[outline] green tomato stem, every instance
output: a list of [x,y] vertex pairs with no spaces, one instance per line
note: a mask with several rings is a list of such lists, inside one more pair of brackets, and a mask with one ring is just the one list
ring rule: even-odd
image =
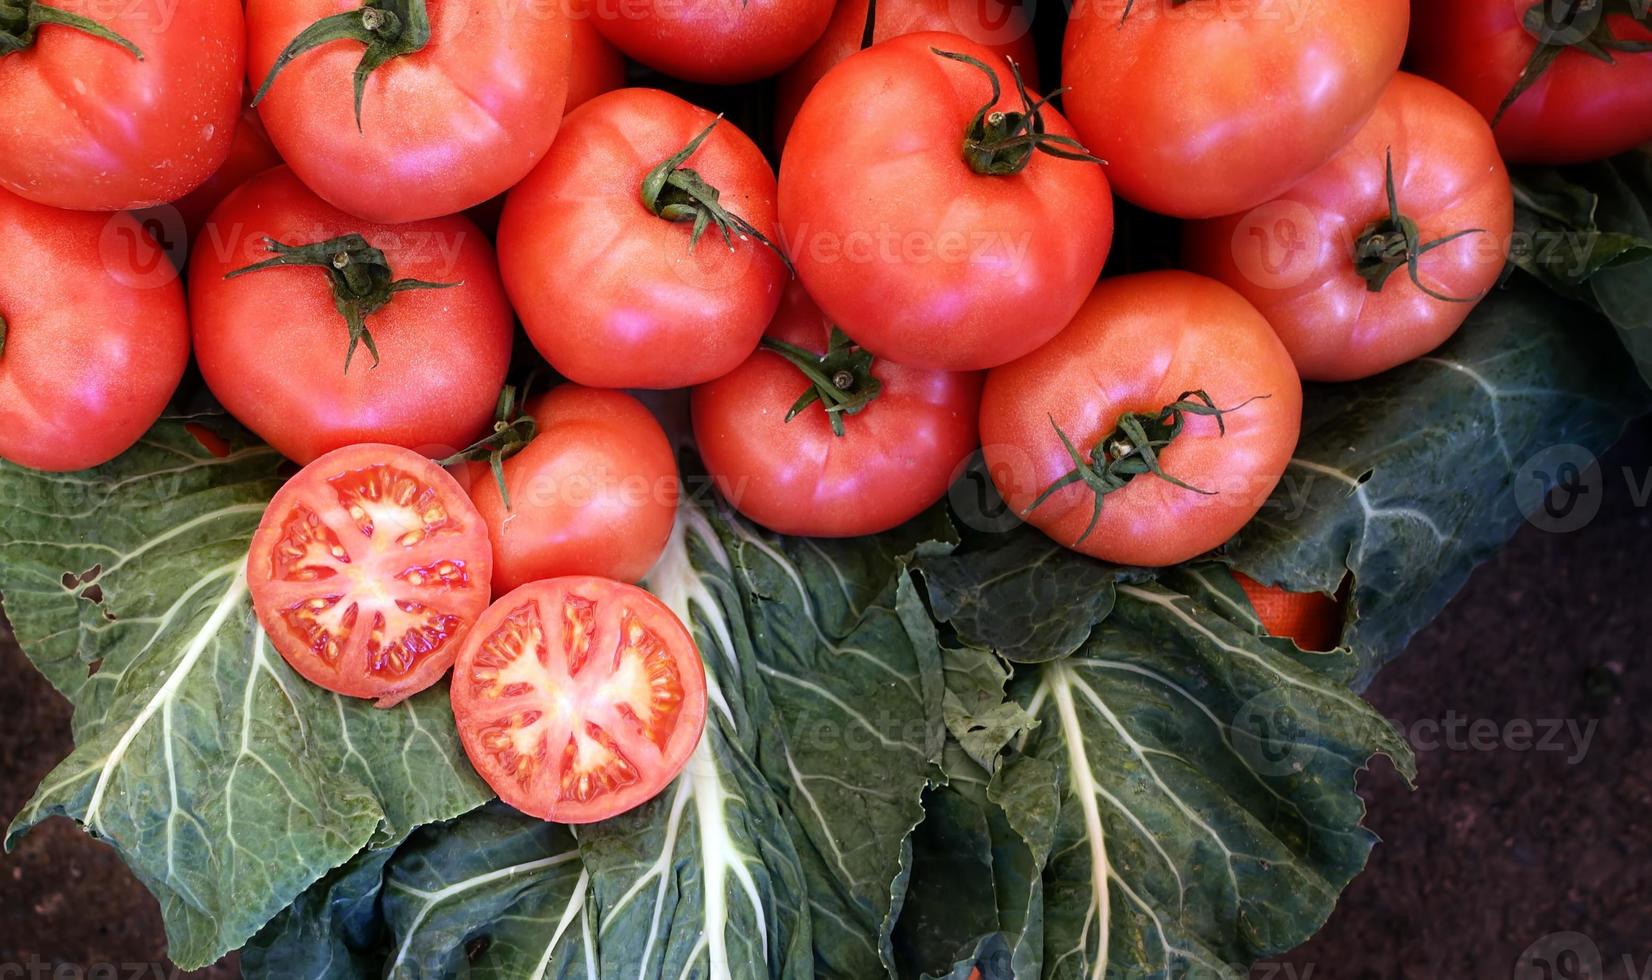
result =
[[422,51],[430,42],[431,28],[425,0],[367,0],[361,8],[329,16],[315,22],[294,38],[276,59],[251,102],[255,107],[265,98],[279,73],[298,57],[324,45],[337,41],[351,41],[362,44],[366,49],[353,74],[354,113],[359,133],[362,128],[361,111],[366,81],[370,75],[392,59]]
[[1105,165],[1105,161],[1090,154],[1076,139],[1046,132],[1042,111],[1060,90],[1035,101],[1028,91],[1015,63],[1006,59],[1024,108],[1020,111],[1004,112],[993,109],[1003,93],[996,70],[970,55],[930,48],[935,55],[969,65],[985,73],[991,85],[991,97],[975,114],[966,130],[963,146],[963,158],[976,173],[991,176],[1013,175],[1025,169],[1037,151],[1059,158]]
[[810,385],[791,406],[785,419],[787,424],[814,403],[819,402],[826,413],[835,437],[846,436],[844,417],[865,411],[882,391],[882,383],[872,372],[874,356],[856,345],[841,329],[833,327],[827,352],[819,354],[786,342],[767,338],[761,343],[764,348],[784,358],[808,380]]
[[120,46],[141,62],[145,59],[142,51],[130,40],[86,17],[40,3],[35,0],[0,0],[0,57],[27,49],[34,44],[40,27],[48,24],[69,28]]
[[1422,282],[1420,276],[1420,258],[1429,252],[1465,236],[1485,233],[1483,229],[1466,229],[1426,243],[1421,242],[1420,231],[1416,222],[1399,211],[1391,148],[1386,158],[1386,189],[1389,214],[1384,218],[1368,226],[1356,242],[1354,258],[1355,271],[1366,280],[1370,291],[1380,292],[1394,272],[1403,267],[1408,269],[1409,277],[1418,289],[1431,297],[1444,302],[1473,302],[1480,297],[1453,297],[1431,289]]

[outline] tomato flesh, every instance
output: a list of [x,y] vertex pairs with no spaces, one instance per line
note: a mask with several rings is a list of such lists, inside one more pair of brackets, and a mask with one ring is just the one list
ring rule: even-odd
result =
[[344,695],[377,699],[378,707],[389,707],[434,683],[452,663],[461,640],[488,604],[491,561],[486,526],[456,481],[431,461],[399,447],[367,444],[334,451],[304,468],[274,497],[255,535],[248,563],[248,575],[258,619],[285,660],[311,682]]
[[1235,570],[1232,575],[1246,595],[1264,628],[1270,635],[1292,640],[1303,650],[1321,652],[1332,650],[1339,644],[1343,623],[1343,610],[1339,599],[1317,592],[1301,593],[1263,584]]
[[704,730],[707,682],[695,645],[680,620],[657,598],[637,587],[593,576],[569,576],[535,582],[509,593],[490,607],[464,644],[457,660],[452,695],[461,740],[475,768],[506,803],[528,814],[563,823],[589,823],[632,809],[658,794],[683,768]]

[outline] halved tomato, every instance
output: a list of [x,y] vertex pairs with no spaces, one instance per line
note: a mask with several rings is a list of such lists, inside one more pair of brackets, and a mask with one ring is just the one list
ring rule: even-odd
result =
[[682,770],[701,737],[707,712],[704,667],[687,628],[663,602],[638,587],[594,576],[569,576],[532,582],[498,599],[483,615],[459,652],[451,691],[460,739],[473,765],[503,801],[525,813],[561,823],[582,824],[602,820],[637,807],[662,791]]
[[434,684],[453,662],[462,640],[489,604],[492,557],[486,525],[457,481],[438,465],[410,450],[382,444],[359,444],[330,452],[304,467],[273,497],[252,540],[247,573],[257,618],[285,660],[312,683],[344,695],[375,699],[385,709]]

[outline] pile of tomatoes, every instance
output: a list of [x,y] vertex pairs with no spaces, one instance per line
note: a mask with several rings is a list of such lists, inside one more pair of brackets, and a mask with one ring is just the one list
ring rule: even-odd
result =
[[[263,0],[0,1],[0,458],[47,471],[85,470],[123,453],[163,414],[192,361],[219,404],[301,468],[268,505],[246,567],[257,617],[286,661],[317,685],[389,706],[447,674],[463,743],[480,773],[513,806],[564,822],[599,820],[653,796],[686,764],[706,720],[706,680],[689,631],[665,605],[638,586],[674,533],[681,448],[631,390],[687,389],[697,459],[727,504],[780,534],[856,537],[894,528],[936,504],[977,450],[1008,506],[1064,546],[1121,565],[1171,566],[1218,548],[1249,522],[1280,480],[1300,433],[1304,381],[1350,382],[1427,354],[1449,337],[1503,273],[1514,219],[1508,162],[1568,162],[1602,157],[1652,138],[1652,37],[1644,4],[1562,0],[1365,0],[1344,4],[1246,0],[1079,0],[1070,11],[1059,71],[1038,70],[1025,5],[935,0]],[[626,59],[703,86],[774,78],[774,158],[731,122],[666,90],[626,86]],[[1115,197],[1185,222],[1182,270],[1100,278],[1114,241]],[[1334,642],[1336,607],[1326,598],[1315,628]],[[165,253],[144,222],[191,246]],[[1059,105],[1036,92],[1059,74]]]

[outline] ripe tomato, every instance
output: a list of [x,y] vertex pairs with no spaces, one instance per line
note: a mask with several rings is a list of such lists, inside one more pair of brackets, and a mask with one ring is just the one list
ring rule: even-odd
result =
[[710,84],[740,84],[774,75],[801,56],[823,32],[832,14],[834,0],[692,0],[590,0],[593,20],[600,33],[628,56],[673,77]]
[[590,11],[591,0],[570,0],[571,55],[569,85],[564,114],[605,92],[624,87],[626,80],[626,63],[623,55],[608,42],[597,29]]
[[178,384],[189,359],[189,329],[183,288],[161,249],[132,216],[63,211],[33,203],[0,189],[0,254],[6,255],[6,270],[0,277],[0,457],[31,468],[53,471],[79,470],[107,462],[135,443],[162,413]]
[[1466,99],[1488,120],[1495,119],[1539,47],[1538,36],[1525,27],[1527,17],[1553,15],[1564,27],[1548,35],[1558,43],[1559,55],[1505,111],[1494,128],[1503,156],[1511,163],[1568,164],[1608,157],[1652,140],[1652,52],[1609,48],[1610,63],[1579,46],[1611,36],[1634,45],[1652,43],[1652,22],[1617,13],[1602,17],[1605,4],[1566,0],[1538,3],[1533,0],[1427,0],[1419,4],[1409,53],[1414,70],[1444,85]]
[[[209,220],[190,262],[190,302],[197,356],[203,376],[216,397],[237,419],[299,464],[354,442],[385,442],[443,457],[469,444],[488,426],[509,363],[513,321],[488,242],[470,220],[457,216],[390,227],[350,217],[319,199],[283,166],[255,177],[226,199]],[[281,251],[310,246],[320,264],[243,271],[281,256]],[[363,299],[352,302],[349,276],[358,277]],[[345,309],[360,311],[362,332],[351,327]],[[331,262],[347,254],[347,271],[335,272]],[[405,288],[409,281],[445,288]],[[340,241],[355,234],[363,241]]]
[[[1099,274],[1111,243],[1113,214],[1109,185],[1099,164],[1052,155],[1080,152],[1064,119],[1045,106],[1038,152],[1026,143],[1028,97],[1018,92],[1007,63],[992,49],[955,35],[927,32],[894,38],[852,55],[821,78],[798,114],[782,157],[779,212],[786,245],[804,285],[831,320],[877,356],[912,366],[948,370],[976,370],[1007,362],[1045,343],[1070,320]],[[932,49],[976,59],[978,65],[956,61]]]
[[[520,180],[544,154],[553,139],[567,93],[570,55],[569,24],[560,4],[529,0],[504,0],[488,4],[432,3],[422,0],[373,0],[365,4],[333,0],[248,0],[248,76],[256,92],[265,84],[281,55],[312,25],[326,19],[333,28],[322,47],[306,46],[282,66],[258,105],[263,121],[280,154],[318,195],[346,212],[383,223],[401,223],[457,213],[506,190]],[[352,86],[358,65],[386,59],[367,75],[362,90]]]
[[488,606],[491,557],[485,524],[457,482],[436,464],[405,448],[369,443],[338,449],[305,466],[275,494],[254,534],[247,564],[248,582],[258,620],[286,662],[312,683],[344,695],[376,699],[376,707],[388,708],[436,683],[454,661],[462,640]]
[[471,463],[468,473],[470,495],[487,523],[494,552],[494,590],[498,595],[537,579],[585,573],[629,582],[642,578],[664,549],[675,519],[678,496],[678,473],[673,449],[659,423],[639,401],[621,392],[565,384],[530,402],[526,409],[538,426],[534,440],[502,464],[511,508],[507,508],[488,464]]
[[1245,593],[1265,629],[1270,635],[1292,640],[1303,650],[1323,652],[1335,649],[1339,645],[1343,622],[1343,612],[1339,599],[1319,593],[1297,593],[1275,586],[1264,585],[1241,573],[1232,571],[1233,578]]
[[1213,217],[1246,210],[1281,193],[1330,158],[1356,131],[1372,110],[1402,58],[1409,22],[1408,0],[1366,0],[1353,4],[1286,4],[1271,0],[1135,0],[1126,13],[1126,0],[1078,0],[1068,25],[1063,57],[1064,108],[1091,151],[1108,161],[1108,174],[1121,196],[1150,210],[1185,218]]
[[[1009,505],[1059,543],[1103,560],[1126,565],[1163,566],[1186,561],[1224,543],[1253,517],[1283,475],[1300,432],[1302,391],[1290,357],[1263,317],[1237,293],[1216,281],[1182,272],[1156,272],[1104,280],[1059,337],[1033,353],[989,373],[982,398],[981,433],[989,474]],[[1145,446],[1153,447],[1156,464],[1146,458]]]
[[[1431,81],[1403,73],[1396,75],[1371,119],[1342,151],[1280,197],[1247,213],[1189,225],[1186,237],[1188,267],[1224,281],[1247,297],[1270,320],[1305,379],[1336,382],[1367,377],[1425,354],[1447,340],[1503,273],[1513,224],[1513,197],[1509,177],[1487,124],[1466,102]],[[1390,158],[1400,222],[1390,214],[1386,174]],[[1410,257],[1415,257],[1421,287],[1407,274]],[[1417,229],[1415,241],[1407,244],[1404,221],[1410,220]]]
[[[124,0],[118,4],[88,0],[9,0],[0,6],[0,105],[5,105],[5,124],[0,127],[0,186],[31,200],[61,208],[106,211],[141,208],[177,199],[207,179],[225,161],[240,106],[245,39],[241,4],[235,0]],[[31,17],[48,17],[35,31],[27,27]],[[79,18],[83,27],[64,26],[62,18]]]
[[[962,5],[950,0],[879,0],[876,9],[874,42],[929,30],[958,34],[990,47],[995,53],[1016,61],[1029,88],[1038,88],[1037,60],[1027,9],[1001,0],[982,0]],[[795,116],[809,92],[828,70],[862,48],[869,0],[844,0],[836,5],[830,22],[821,38],[777,80],[774,138],[776,146],[783,147]]]
[[[750,233],[752,229],[774,242],[775,176],[758,148],[734,126],[672,95],[653,89],[629,88],[599,96],[569,115],[550,154],[508,197],[498,236],[501,269],[511,297],[533,344],[559,372],[578,383],[596,387],[675,388],[710,380],[730,371],[752,352],[779,302],[786,271],[780,258]],[[655,211],[639,196],[650,173],[670,182],[657,188]],[[724,231],[714,219],[696,244],[695,215],[720,216],[731,223]],[[703,135],[684,162],[676,158]]]
[[165,235],[183,235],[183,241],[173,243],[179,256],[185,254],[185,248],[195,240],[210,214],[225,197],[251,177],[281,164],[281,159],[270,142],[255,111],[247,108],[237,122],[228,157],[220,168],[192,192],[169,204],[159,205],[143,212],[139,218],[166,245]]
[[[834,329],[800,285],[792,284],[768,333],[767,341],[793,347],[789,355],[766,345],[730,374],[693,390],[693,421],[700,454],[722,496],[745,515],[779,533],[827,538],[881,533],[914,517],[943,496],[959,466],[976,449],[981,376],[907,367],[871,357],[839,334],[834,348]],[[795,356],[832,383],[818,389],[792,360]],[[827,388],[825,398],[841,405],[839,436],[819,396]],[[793,417],[790,411],[806,391],[817,398]]]
[[661,792],[683,768],[702,735],[707,708],[704,668],[690,634],[670,608],[641,588],[592,576],[574,576],[538,581],[507,594],[488,609],[460,652],[451,691],[460,739],[473,765],[504,802],[527,814],[561,823],[588,824],[633,809]]

